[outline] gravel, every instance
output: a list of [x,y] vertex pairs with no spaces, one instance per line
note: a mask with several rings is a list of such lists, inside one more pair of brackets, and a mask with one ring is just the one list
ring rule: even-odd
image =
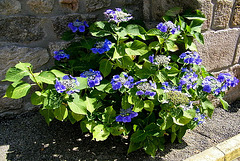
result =
[[147,155],[142,149],[127,155],[128,143],[128,140],[120,137],[109,137],[105,142],[97,142],[93,141],[90,134],[83,134],[80,129],[79,124],[73,124],[66,122],[54,121],[50,123],[50,126],[47,125],[43,117],[36,111],[32,111],[22,115],[19,115],[11,119],[0,119],[0,160],[2,161],[6,160],[15,161],[23,160],[24,161],[47,161],[51,160],[56,161],[61,161],[66,160],[73,161],[77,160],[84,161],[103,161],[101,160],[122,161],[129,160],[133,161],[137,160],[146,161],[156,160],[163,161],[180,161],[200,152],[240,133],[240,101],[236,101],[231,106],[228,112],[221,108],[216,108],[211,120],[207,120],[204,124],[199,126],[192,131],[189,130],[184,137],[182,143],[167,144],[165,151],[159,151],[154,159]]

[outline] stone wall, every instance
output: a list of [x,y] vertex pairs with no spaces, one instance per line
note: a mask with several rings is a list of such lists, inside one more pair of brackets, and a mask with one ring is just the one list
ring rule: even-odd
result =
[[[203,29],[205,40],[205,45],[198,44],[199,51],[208,70],[217,73],[221,71],[230,71],[240,79],[240,67],[239,63],[240,49],[240,0],[149,0],[0,0],[0,80],[4,79],[5,74],[7,69],[20,61],[32,63],[37,70],[46,69],[50,67],[53,63],[53,51],[61,49],[66,44],[60,38],[61,33],[67,29],[67,24],[77,19],[90,21],[101,20],[105,19],[103,13],[106,9],[118,7],[125,8],[133,14],[136,19],[143,19],[149,26],[153,27],[160,22],[163,14],[169,9],[173,7],[180,6],[184,8],[190,8],[202,10],[208,20],[203,25]],[[28,102],[29,98],[25,98],[17,100],[13,100],[6,98],[0,98],[0,112],[0,116],[9,115],[23,112],[35,108]],[[240,85],[230,91],[226,97],[228,101],[232,102],[240,97]],[[4,95],[8,82],[0,82],[0,97]]]

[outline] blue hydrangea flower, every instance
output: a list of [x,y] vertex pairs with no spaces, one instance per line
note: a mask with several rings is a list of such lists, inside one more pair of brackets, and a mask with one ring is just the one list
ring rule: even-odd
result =
[[184,59],[184,63],[191,64],[195,64],[200,65],[202,61],[202,59],[201,59],[199,54],[198,53],[194,51],[195,52],[188,51],[184,53],[182,53],[179,57],[180,59]]
[[148,83],[147,80],[141,80],[137,82],[133,85],[137,85],[136,86],[139,91],[136,92],[136,95],[144,95],[154,97],[156,94],[157,93],[153,91],[157,88],[156,83],[152,82],[151,79]]
[[111,41],[107,40],[109,39],[104,39],[106,40],[102,42],[98,42],[93,46],[95,47],[91,49],[94,54],[98,54],[96,53],[103,54],[105,52],[109,51],[111,47],[112,44]]
[[194,119],[193,119],[197,124],[198,125],[202,124],[205,120],[206,116],[203,114],[201,114],[199,109],[197,107],[196,112]]
[[75,32],[74,33],[78,31],[81,32],[85,32],[85,27],[89,27],[89,26],[86,21],[82,22],[77,19],[77,20],[72,23],[72,22],[68,24],[68,27],[73,31],[71,32]]
[[54,51],[54,59],[58,60],[59,61],[66,58],[67,59],[69,59],[70,55],[65,53],[64,50],[60,50],[58,51]]
[[133,108],[128,108],[130,109],[121,109],[120,111],[120,115],[117,116],[116,119],[117,122],[122,122],[126,123],[127,122],[131,122],[131,119],[138,116],[138,113],[137,112],[133,112],[132,109]]
[[203,91],[204,91],[208,93],[214,92],[217,96],[219,94],[218,91],[220,91],[216,89],[219,89],[221,87],[221,83],[214,77],[212,76],[208,76],[202,81]]
[[193,88],[194,90],[196,87],[197,83],[196,83],[198,79],[198,75],[191,69],[189,70],[186,68],[185,68],[180,71],[184,72],[184,74],[181,79],[180,78],[179,84],[182,88],[183,85],[186,85],[187,89]]
[[172,33],[170,34],[174,34],[178,31],[180,31],[180,26],[176,26],[175,24],[170,21],[163,23],[162,22],[157,25],[156,28],[160,30],[161,32],[165,32],[165,33],[169,31]]
[[132,18],[131,14],[124,12],[123,12],[121,8],[116,8],[116,10],[115,11],[110,9],[106,10],[104,13],[104,14],[109,21],[110,23],[111,21],[117,23],[123,22],[126,22],[132,19],[133,17]]
[[239,82],[239,80],[235,77],[234,77],[229,73],[220,73],[218,76],[217,80],[221,83],[224,83],[223,88],[226,89],[228,87],[235,87]]
[[123,87],[124,85],[124,87],[129,89],[132,88],[133,88],[134,84],[133,85],[134,79],[132,76],[128,76],[125,72],[123,75],[123,77],[122,77],[119,75],[114,75],[111,81],[112,86],[113,90],[117,90]]
[[75,87],[80,85],[76,78],[71,76],[72,75],[67,76],[69,75],[66,75],[62,77],[62,80],[60,80],[56,79],[55,88],[58,93],[62,93],[65,92],[70,95],[71,94],[76,93],[74,92],[79,92],[79,90],[77,89],[75,89]]
[[159,55],[158,54],[155,58],[154,54],[150,56],[149,57],[149,61],[153,64],[159,66],[163,66],[167,69],[170,70],[171,68],[172,67],[168,65],[171,60],[171,58],[170,60],[171,56]]
[[87,78],[88,80],[88,86],[92,88],[93,87],[101,84],[100,83],[100,82],[103,78],[100,72],[101,71],[95,71],[91,69],[88,70],[90,71],[86,71],[80,74],[80,77]]

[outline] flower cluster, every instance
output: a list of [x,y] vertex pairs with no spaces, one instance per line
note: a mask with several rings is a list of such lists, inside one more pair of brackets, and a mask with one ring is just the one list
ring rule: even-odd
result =
[[199,125],[203,123],[205,119],[206,116],[203,114],[201,114],[199,109],[197,107],[196,112],[196,114],[194,118],[194,121],[198,123],[196,124]]
[[116,11],[109,9],[104,12],[104,14],[109,20],[110,23],[112,21],[116,23],[124,22],[128,21],[133,18],[131,15],[131,14],[124,12],[123,12],[121,8],[116,8]]
[[149,60],[152,64],[160,66],[164,66],[164,67],[169,70],[172,68],[169,66],[168,65],[171,60],[171,58],[170,60],[171,56],[159,55],[158,55],[155,57],[154,55],[150,55],[152,56],[149,56]]
[[138,81],[137,82],[133,84],[136,85],[137,85],[137,89],[140,90],[136,92],[136,95],[143,95],[150,96],[152,97],[156,95],[156,92],[152,91],[155,90],[157,88],[156,83],[154,83],[150,80],[148,83],[146,79]]
[[82,22],[77,19],[77,20],[68,24],[68,27],[73,31],[71,32],[75,32],[74,33],[78,31],[81,32],[85,32],[85,27],[89,27],[89,26],[86,21]]
[[131,76],[129,76],[125,73],[123,73],[123,77],[120,77],[120,75],[114,75],[111,81],[112,86],[113,90],[116,90],[122,88],[123,85],[124,87],[129,89],[133,87],[134,86],[133,81],[134,83],[134,78]]
[[184,59],[184,63],[191,64],[195,64],[200,65],[202,61],[202,59],[201,59],[199,54],[195,51],[194,52],[189,51],[182,53],[179,57],[180,59]]
[[66,93],[70,95],[71,94],[76,93],[74,92],[79,92],[79,90],[77,89],[75,89],[75,87],[80,85],[80,84],[74,76],[73,78],[70,74],[69,76],[67,75],[66,75],[62,77],[62,80],[60,80],[56,79],[55,88],[58,93],[62,93],[66,91]]
[[130,109],[121,109],[120,111],[120,115],[117,116],[116,119],[117,122],[122,122],[126,123],[127,122],[131,122],[131,119],[138,116],[138,113],[137,112],[133,112],[132,109],[133,108],[128,108]]
[[98,42],[93,46],[95,47],[91,49],[94,54],[98,54],[96,53],[103,54],[105,52],[109,51],[111,47],[112,44],[111,41],[110,41],[107,39],[105,39],[105,41]]
[[90,71],[86,71],[80,74],[80,77],[87,78],[88,84],[89,87],[93,87],[97,85],[100,85],[100,82],[103,78],[100,72],[101,71],[95,71],[91,69],[88,70]]
[[160,30],[161,32],[165,32],[165,34],[168,30],[169,31],[173,34],[174,34],[178,31],[180,31],[180,26],[176,26],[175,24],[170,21],[163,23],[162,22],[157,25],[156,28]]
[[203,88],[203,92],[204,91],[208,93],[209,93],[213,92],[216,96],[217,95],[221,92],[225,92],[229,87],[235,87],[239,82],[239,81],[236,77],[232,77],[231,74],[227,73],[220,73],[218,76],[218,78],[216,78],[212,76],[208,76],[204,79],[202,83]]
[[69,59],[70,55],[65,53],[63,50],[58,50],[60,51],[54,51],[54,59],[58,60],[59,61],[66,58],[67,59]]
[[180,78],[179,84],[182,88],[183,85],[186,85],[187,89],[193,88],[194,89],[195,89],[197,84],[196,81],[198,80],[198,76],[192,69],[182,68],[182,72],[184,72],[184,74],[181,79]]

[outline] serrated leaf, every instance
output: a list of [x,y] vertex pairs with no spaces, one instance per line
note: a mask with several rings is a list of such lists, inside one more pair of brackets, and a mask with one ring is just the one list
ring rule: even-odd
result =
[[8,81],[15,82],[20,80],[25,76],[29,75],[28,72],[22,70],[15,67],[10,67],[12,68],[9,68],[6,74],[6,76],[4,80],[2,81]]
[[95,110],[95,107],[94,106],[97,100],[96,98],[90,98],[86,96],[86,97],[85,101],[84,101],[88,111],[91,113]]
[[179,7],[175,7],[173,8],[172,8],[165,13],[166,16],[175,16],[181,12],[182,10],[183,9]]
[[45,120],[47,122],[48,126],[49,124],[54,118],[53,110],[46,109],[42,109],[38,112],[40,112],[40,114],[44,116]]
[[21,62],[17,64],[16,63],[15,67],[24,71],[29,72],[29,67],[31,70],[32,66],[30,63],[21,63]]
[[140,141],[139,143],[130,142],[130,144],[128,150],[128,154],[141,148],[143,145]]
[[75,88],[80,90],[84,89],[89,88],[88,83],[88,79],[86,78],[79,77],[75,77],[79,83],[79,86],[76,86]]
[[31,103],[34,105],[39,105],[43,104],[43,98],[44,98],[41,94],[41,92],[37,91],[35,91],[31,96]]
[[107,139],[110,134],[110,132],[106,130],[107,129],[103,126],[105,125],[100,124],[96,126],[93,128],[93,141],[95,139],[97,141],[103,141]]
[[56,77],[61,78],[66,75],[66,74],[58,70],[54,69],[49,72],[52,72]]
[[19,82],[15,82],[10,85],[9,86],[6,91],[6,95],[8,98],[17,99],[21,98],[27,95],[31,87],[31,85],[25,82],[21,81]]
[[139,130],[137,131],[131,135],[130,141],[136,143],[137,143],[141,142],[145,140],[147,135],[146,134],[143,130]]
[[178,46],[172,41],[167,41],[166,43],[166,47],[168,51],[174,52],[178,50]]
[[38,76],[38,80],[40,80],[42,82],[49,84],[54,84],[55,78],[56,78],[54,74],[53,73],[48,71],[43,71],[45,72],[41,72]]
[[126,29],[127,33],[131,36],[137,36],[144,40],[146,40],[145,33],[146,35],[146,32],[144,28],[138,25],[134,24],[131,24],[127,26]]
[[111,72],[112,67],[112,63],[108,60],[106,59],[102,59],[99,64],[100,64],[100,65],[99,69],[101,73],[102,73],[104,77],[108,76]]
[[79,114],[77,114],[73,112],[71,112],[72,117],[77,121],[83,120],[82,119],[86,116]]
[[144,142],[144,148],[145,152],[153,157],[155,157],[156,153],[156,152],[158,148],[153,142],[152,140],[148,139]]
[[147,112],[148,111],[152,112],[154,108],[154,103],[150,100],[145,100],[144,103],[144,108]]
[[143,55],[147,53],[148,51],[148,46],[144,43],[138,40],[134,40],[129,47],[125,49],[125,50],[128,56],[129,55]]
[[73,94],[72,95],[74,99],[72,101],[68,101],[69,108],[73,111],[71,112],[73,112],[77,114],[87,115],[87,108],[85,104],[84,100],[80,99],[78,94],[75,93]]
[[200,33],[195,33],[194,36],[198,42],[201,42],[199,43],[204,44],[204,39],[202,34]]
[[166,81],[167,80],[167,76],[165,72],[164,71],[160,71],[160,70],[156,72],[156,75],[160,82],[162,83]]
[[61,121],[63,121],[66,117],[67,119],[68,113],[68,111],[65,105],[61,105],[60,107],[54,110],[54,114],[55,118]]
[[116,115],[116,111],[111,107],[113,106],[110,106],[106,108],[103,115],[102,114],[103,122],[110,123],[114,122],[115,120]]
[[229,104],[224,100],[222,99],[224,98],[219,98],[221,103],[222,104],[224,109],[227,110],[228,110]]

